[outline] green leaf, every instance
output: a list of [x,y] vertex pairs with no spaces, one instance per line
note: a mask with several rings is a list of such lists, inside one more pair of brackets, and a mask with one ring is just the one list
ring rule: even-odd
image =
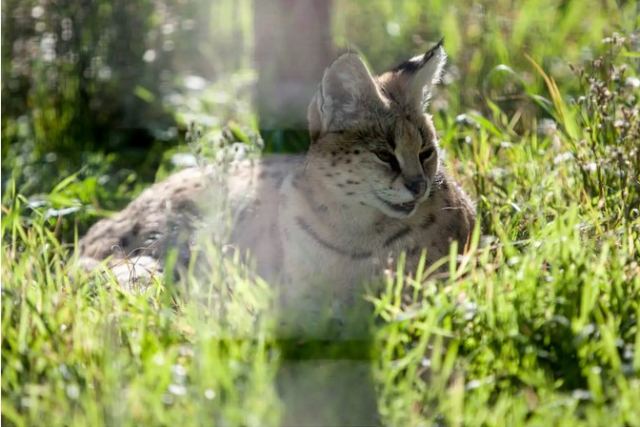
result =
[[134,94],[139,98],[148,103],[152,103],[155,99],[155,97],[153,93],[144,87],[139,85],[137,86],[136,86],[134,90]]

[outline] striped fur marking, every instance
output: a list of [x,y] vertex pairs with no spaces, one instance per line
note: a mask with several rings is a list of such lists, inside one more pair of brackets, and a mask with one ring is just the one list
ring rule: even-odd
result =
[[388,238],[387,238],[383,244],[384,248],[389,246],[398,240],[402,238],[411,232],[411,228],[407,226],[401,229],[397,232],[392,235]]
[[296,216],[296,221],[299,227],[312,237],[314,240],[327,249],[331,250],[342,255],[347,256],[355,260],[360,259],[364,259],[369,258],[373,255],[371,251],[357,252],[351,252],[336,246],[329,242],[321,238],[312,228],[312,227],[301,218]]

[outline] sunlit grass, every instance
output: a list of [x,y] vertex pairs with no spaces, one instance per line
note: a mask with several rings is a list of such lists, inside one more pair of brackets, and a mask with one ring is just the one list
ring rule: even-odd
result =
[[[440,16],[453,58],[460,58],[466,49],[475,50],[463,75],[470,87],[458,82],[449,87],[468,101],[451,101],[450,109],[434,112],[448,168],[478,200],[479,226],[464,258],[443,260],[450,274],[433,276],[422,270],[405,273],[401,264],[387,278],[382,291],[364,296],[374,311],[369,349],[329,354],[326,348],[305,347],[304,358],[349,357],[369,361],[381,419],[390,426],[445,425],[487,425],[640,426],[640,172],[638,88],[632,79],[637,58],[632,41],[599,41],[609,19],[624,26],[618,14],[631,9],[629,1],[620,10],[607,0],[586,12],[587,2],[567,1],[561,14],[554,1],[521,1],[507,32],[499,31],[497,15],[475,23],[476,12],[446,8],[445,2],[432,2],[431,16]],[[277,341],[274,331],[281,314],[274,310],[274,291],[231,254],[223,254],[211,246],[204,249],[215,268],[188,276],[186,283],[173,282],[168,275],[134,292],[123,291],[108,271],[89,275],[74,265],[74,231],[106,212],[98,202],[107,198],[96,167],[96,176],[83,174],[51,184],[52,192],[36,197],[20,195],[6,175],[2,205],[2,421],[8,425],[90,426],[113,425],[199,425],[276,426],[287,413],[278,390],[278,371],[299,348],[296,343]],[[517,82],[517,102],[499,102],[485,79],[499,60],[504,86]],[[380,11],[381,2],[374,2],[380,19],[405,14],[408,20],[419,20],[418,2],[407,2],[397,10]],[[562,59],[580,62],[583,47],[591,55],[601,50],[609,52],[602,60],[573,73]],[[398,46],[369,44],[373,61],[383,63],[387,50],[406,55]],[[457,112],[485,88],[482,111]],[[130,179],[119,177],[125,184],[113,188],[113,198],[131,197]],[[247,135],[235,124],[227,132],[241,142]],[[485,24],[490,43],[473,32]],[[551,30],[540,39],[533,38],[542,29]]]
[[[412,301],[400,301],[398,293],[388,292],[374,300],[379,315],[388,322],[377,334],[386,347],[386,356],[378,360],[377,377],[381,386],[382,411],[394,425],[416,425],[423,420],[450,425],[640,425],[640,411],[636,402],[640,395],[640,330],[637,324],[640,313],[640,243],[638,129],[637,113],[624,113],[625,108],[637,112],[637,91],[615,74],[622,68],[608,56],[585,68],[586,98],[573,103],[561,99],[554,81],[545,75],[551,98],[547,105],[557,127],[553,132],[516,135],[501,125],[500,110],[492,120],[473,119],[445,136],[443,143],[457,152],[455,169],[463,177],[475,170],[470,184],[476,187],[484,233],[491,234],[476,242],[446,280],[428,280],[419,286],[422,295]],[[631,115],[635,118],[615,127],[613,123]],[[612,162],[625,165],[621,170],[612,166]]]
[[[271,300],[264,284],[254,282],[236,260],[222,260],[217,270],[212,273],[205,291],[197,281],[191,281],[189,290],[176,291],[168,282],[155,281],[138,292],[124,292],[109,273],[88,276],[74,264],[68,247],[62,246],[49,227],[40,220],[26,225],[18,218],[5,215],[3,225],[4,242],[2,256],[2,302],[3,421],[15,425],[39,425],[45,419],[47,425],[170,425],[179,424],[198,425],[214,422],[231,425],[273,425],[278,415],[274,381],[276,354],[266,335],[269,318],[266,312]],[[233,296],[226,293],[227,288],[234,288]]]

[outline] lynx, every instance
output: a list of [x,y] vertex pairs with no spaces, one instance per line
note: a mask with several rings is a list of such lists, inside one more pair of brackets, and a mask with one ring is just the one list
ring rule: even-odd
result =
[[[373,76],[358,54],[346,53],[333,62],[326,71],[308,109],[311,144],[305,156],[273,156],[256,162],[242,161],[232,165],[224,178],[235,222],[228,243],[244,251],[249,251],[257,261],[257,272],[271,281],[285,284],[284,298],[299,302],[301,298],[311,301],[320,294],[336,304],[348,304],[359,291],[359,284],[380,275],[390,260],[405,252],[407,271],[415,268],[424,249],[429,264],[448,254],[451,242],[457,241],[460,249],[468,242],[475,215],[473,203],[456,182],[451,179],[442,165],[437,136],[431,117],[423,111],[434,86],[439,80],[447,56],[440,42],[424,54],[417,56],[378,76]],[[207,214],[207,203],[216,189],[208,181],[216,172],[207,168],[192,168],[180,172],[149,188],[121,212],[94,225],[79,243],[81,256],[89,263],[109,258],[112,266],[128,265],[120,269],[125,281],[142,270],[159,274],[167,251],[176,247],[183,263],[188,262],[192,248],[192,236],[207,233],[193,220]],[[139,271],[129,269],[133,262]]]

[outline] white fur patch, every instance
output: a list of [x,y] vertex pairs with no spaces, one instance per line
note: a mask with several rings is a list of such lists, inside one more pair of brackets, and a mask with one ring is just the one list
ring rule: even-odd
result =
[[[412,98],[412,101],[418,104],[427,102],[435,85],[440,82],[447,56],[442,46],[439,46],[436,50],[431,58],[417,71],[410,77],[409,83],[408,92]],[[422,61],[424,55],[420,55],[411,59],[411,61]]]
[[362,101],[380,99],[377,88],[372,75],[358,55],[353,53],[348,53],[341,56],[325,71],[320,90],[321,95],[318,99],[323,128],[327,130],[333,126],[340,126],[340,123],[357,120],[357,114],[362,108]]

